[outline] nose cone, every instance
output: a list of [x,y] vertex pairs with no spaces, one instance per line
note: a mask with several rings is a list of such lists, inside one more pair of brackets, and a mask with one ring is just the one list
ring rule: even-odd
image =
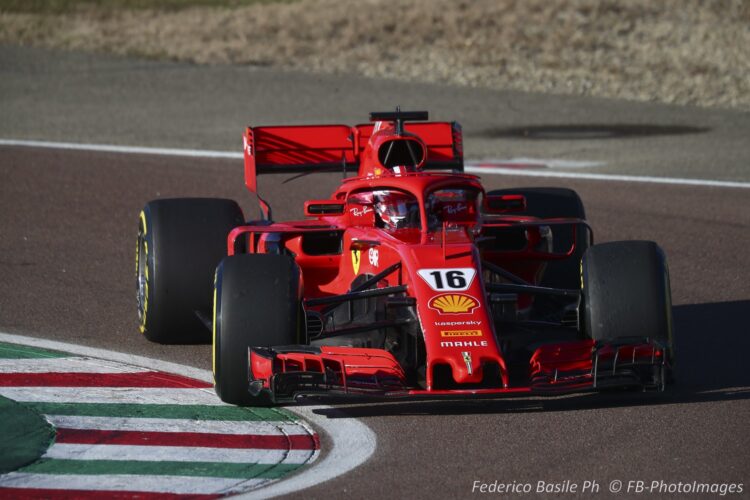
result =
[[[487,382],[488,366],[492,365],[493,383],[502,386],[507,380],[505,365],[495,338],[492,319],[488,312],[483,282],[474,246],[470,242],[453,244],[445,242],[441,245],[425,246],[413,250],[414,260],[423,263],[423,267],[417,269],[412,280],[427,353],[427,384],[430,389],[458,388],[462,384],[478,384]],[[498,372],[503,377],[502,381],[497,378]]]
[[[482,381],[482,367],[480,360],[483,355],[482,350],[487,349],[490,343],[486,340],[463,340],[459,341],[449,341],[443,343],[453,346],[449,353],[450,358],[448,358],[452,373],[453,380],[458,384],[479,383]],[[471,333],[479,333],[478,330]]]

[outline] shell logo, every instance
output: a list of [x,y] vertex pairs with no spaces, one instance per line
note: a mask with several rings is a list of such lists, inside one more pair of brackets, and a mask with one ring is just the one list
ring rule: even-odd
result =
[[428,303],[428,307],[437,311],[442,314],[463,314],[470,313],[477,308],[479,304],[477,299],[469,295],[455,293],[453,294],[443,294],[433,297]]

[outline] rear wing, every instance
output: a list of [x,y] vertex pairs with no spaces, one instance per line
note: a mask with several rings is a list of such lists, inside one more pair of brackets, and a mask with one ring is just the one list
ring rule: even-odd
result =
[[[245,170],[245,183],[250,192],[257,193],[257,175],[271,173],[311,173],[331,171],[355,172],[359,169],[360,156],[373,132],[374,125],[370,123],[352,127],[345,125],[315,125],[248,127],[243,137]],[[424,122],[403,124],[405,131],[420,137],[427,147],[427,157],[423,169],[463,171],[462,127],[456,122]]]
[[[458,122],[417,122],[415,123],[407,123],[403,125],[405,131],[419,137],[426,145],[426,160],[423,170],[451,170],[459,172],[464,171],[463,158],[462,129]],[[370,123],[354,126],[358,133],[358,153],[362,152],[374,130],[374,124]]]

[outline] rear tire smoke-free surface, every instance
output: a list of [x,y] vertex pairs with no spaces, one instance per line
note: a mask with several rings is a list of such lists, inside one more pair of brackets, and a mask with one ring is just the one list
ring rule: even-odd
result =
[[672,352],[672,321],[671,296],[667,263],[663,252],[656,243],[649,241],[621,241],[595,245],[588,249],[582,261],[582,277],[584,309],[583,314],[584,329],[589,337],[595,340],[612,340],[633,337],[646,337],[657,340],[669,348],[670,356]]
[[141,331],[151,341],[168,344],[210,342],[210,331],[197,315],[196,311],[210,316],[212,306],[212,283],[215,267],[226,254],[226,242],[228,233],[235,227],[243,223],[243,213],[235,201],[224,199],[196,198],[159,199],[147,203],[140,215],[136,257],[138,311]]
[[263,396],[253,397],[248,392],[249,373],[248,358],[248,347],[264,347],[290,345],[300,343],[299,334],[300,309],[299,288],[299,269],[291,256],[271,254],[246,254],[227,257],[221,262],[216,271],[214,310],[213,369],[216,393],[223,402],[239,405],[256,405],[268,403]]

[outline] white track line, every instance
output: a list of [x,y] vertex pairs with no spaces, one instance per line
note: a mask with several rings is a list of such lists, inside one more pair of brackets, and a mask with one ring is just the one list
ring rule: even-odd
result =
[[517,169],[523,167],[547,168],[562,169],[581,169],[602,167],[606,165],[606,162],[600,161],[588,161],[559,159],[550,159],[519,157],[505,159],[485,159],[468,162],[475,166],[485,168],[489,167],[500,168]]
[[[606,174],[595,174],[572,172],[552,172],[548,170],[538,171],[491,167],[479,167],[486,162],[478,161],[467,161],[465,170],[470,173],[570,179],[663,184],[729,188],[750,188],[750,182],[728,181],[721,181],[706,179],[697,179],[641,176]],[[10,139],[0,139],[0,146],[15,146],[112,153],[137,154],[209,158],[241,159],[244,155],[239,152],[170,148],[165,148],[95,144]]]
[[[333,446],[325,457],[314,462],[312,466],[304,468],[301,473],[295,475],[290,478],[238,496],[235,498],[246,499],[262,499],[291,494],[299,490],[315,486],[352,470],[367,461],[373,454],[376,448],[376,436],[372,430],[364,424],[331,407],[321,405],[319,406],[291,407],[285,408],[320,427],[332,438]],[[322,416],[316,413],[323,409],[332,414],[333,418]],[[341,470],[343,466],[347,470]]]
[[659,177],[606,174],[601,174],[570,172],[555,172],[547,170],[521,170],[509,168],[493,167],[479,167],[480,162],[466,162],[465,171],[469,173],[482,174],[490,174],[512,176],[517,176],[590,180],[660,184],[712,187],[733,188],[750,188],[750,182],[720,181],[715,180]]
[[55,443],[44,453],[44,458],[82,460],[110,460],[145,461],[207,462],[256,464],[307,464],[317,451],[311,450],[253,449],[225,448],[211,448],[170,446],[108,445]]
[[91,475],[26,473],[12,472],[1,477],[0,487],[17,488],[60,489],[62,485],[66,490],[113,491],[133,491],[153,493],[192,494],[210,494],[218,492],[230,492],[238,488],[261,484],[269,479],[243,479],[208,477],[156,475],[148,476],[118,475]]
[[[285,407],[285,409],[312,423],[325,433],[331,440],[331,448],[323,451],[325,456],[289,478],[240,496],[237,498],[268,498],[292,493],[324,482],[342,475],[361,465],[372,456],[376,448],[376,437],[373,431],[364,424],[350,417],[332,419],[316,413],[321,410],[334,411],[329,406],[315,406]],[[75,353],[81,356],[88,356],[120,362],[181,375],[208,382],[214,382],[210,371],[165,361],[123,353],[25,336],[9,334],[0,332],[0,342],[18,343],[41,348]]]
[[0,359],[0,373],[49,373],[53,372],[74,373],[100,373],[105,374],[128,373],[149,373],[153,371],[121,363],[85,357],[71,357],[69,358],[39,358],[17,359]]
[[74,353],[80,356],[91,357],[128,364],[159,371],[182,375],[213,384],[212,375],[210,371],[200,369],[166,361],[106,350],[44,339],[0,332],[0,342],[15,343],[45,349]]
[[151,418],[111,417],[64,415],[45,415],[46,419],[55,427],[70,429],[81,429],[117,431],[199,433],[212,433],[230,435],[243,435],[247,434],[271,436],[309,435],[305,429],[294,423],[287,423],[279,421],[231,421],[209,420],[195,420],[164,418]]
[[178,388],[83,387],[0,387],[0,395],[18,402],[47,403],[140,404],[166,404],[220,406],[225,405],[216,396],[212,389]]
[[270,436],[309,435],[305,429],[296,424],[277,421],[231,421],[209,420],[195,420],[164,418],[144,418],[55,415],[45,415],[46,419],[54,426],[59,428],[118,431],[198,433],[210,433],[230,435],[243,435],[248,434]]
[[29,140],[0,139],[0,146],[17,146],[69,150],[99,152],[131,154],[140,154],[208,158],[218,158],[243,159],[243,153],[211,150],[201,150],[174,148],[165,148],[100,144],[58,142]]

